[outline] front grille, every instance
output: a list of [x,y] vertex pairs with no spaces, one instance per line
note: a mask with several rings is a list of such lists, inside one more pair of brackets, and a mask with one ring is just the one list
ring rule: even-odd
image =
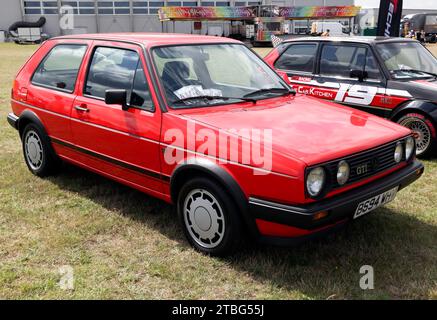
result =
[[361,180],[372,176],[383,171],[391,168],[397,165],[394,159],[394,152],[398,141],[396,141],[377,148],[371,149],[355,155],[326,163],[325,166],[328,172],[329,179],[328,183],[332,189],[340,187],[337,181],[336,175],[337,173],[337,168],[339,161],[346,160],[350,167],[350,176],[346,184],[341,186],[341,187]]

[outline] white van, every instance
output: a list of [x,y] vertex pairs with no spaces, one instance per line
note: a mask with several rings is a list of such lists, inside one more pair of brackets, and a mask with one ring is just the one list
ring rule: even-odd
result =
[[311,30],[312,33],[322,33],[328,30],[330,30],[330,36],[344,36],[348,35],[347,33],[343,33],[343,26],[340,22],[336,22],[316,21],[318,22],[313,22]]

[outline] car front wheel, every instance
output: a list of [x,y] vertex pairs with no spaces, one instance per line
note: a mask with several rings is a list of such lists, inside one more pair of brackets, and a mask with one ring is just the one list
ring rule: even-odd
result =
[[213,181],[206,178],[195,178],[184,185],[179,193],[177,205],[178,216],[187,238],[191,245],[201,252],[216,256],[224,256],[232,253],[241,244],[241,226],[238,211],[233,200],[228,194],[223,191],[223,188]]
[[421,156],[426,157],[432,154],[436,150],[434,150],[436,143],[434,136],[436,132],[433,123],[425,116],[421,114],[415,113],[409,113],[399,118],[397,122],[401,125],[406,127],[410,129],[414,132],[416,139],[416,152],[417,156]]

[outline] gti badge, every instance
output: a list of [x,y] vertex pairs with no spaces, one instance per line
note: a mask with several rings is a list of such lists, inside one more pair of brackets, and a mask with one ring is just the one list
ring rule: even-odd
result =
[[368,169],[368,164],[366,163],[365,163],[358,165],[356,168],[356,174],[358,175],[362,175],[366,173],[367,173]]

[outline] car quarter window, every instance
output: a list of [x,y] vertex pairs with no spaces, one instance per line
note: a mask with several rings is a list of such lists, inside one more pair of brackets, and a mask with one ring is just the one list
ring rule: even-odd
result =
[[87,49],[87,45],[75,44],[62,44],[54,47],[47,55],[39,65],[32,77],[32,84],[50,87],[59,90],[73,92],[80,67],[85,53]]
[[106,90],[115,89],[122,89],[127,90],[129,99],[132,90],[134,77],[140,60],[137,52],[125,49],[105,47],[97,47],[94,52],[89,69],[85,86],[84,94],[94,97],[100,98],[104,98]]
[[325,44],[322,49],[320,61],[320,74],[327,76],[337,76],[349,78],[351,70],[363,70],[368,72],[368,79],[377,80],[381,80],[381,74],[376,60],[370,49],[362,46],[331,44]]
[[275,68],[285,70],[295,71],[302,72],[307,72],[312,73],[315,59],[317,52],[317,45],[312,43],[313,44],[294,44],[289,46],[275,63]]

